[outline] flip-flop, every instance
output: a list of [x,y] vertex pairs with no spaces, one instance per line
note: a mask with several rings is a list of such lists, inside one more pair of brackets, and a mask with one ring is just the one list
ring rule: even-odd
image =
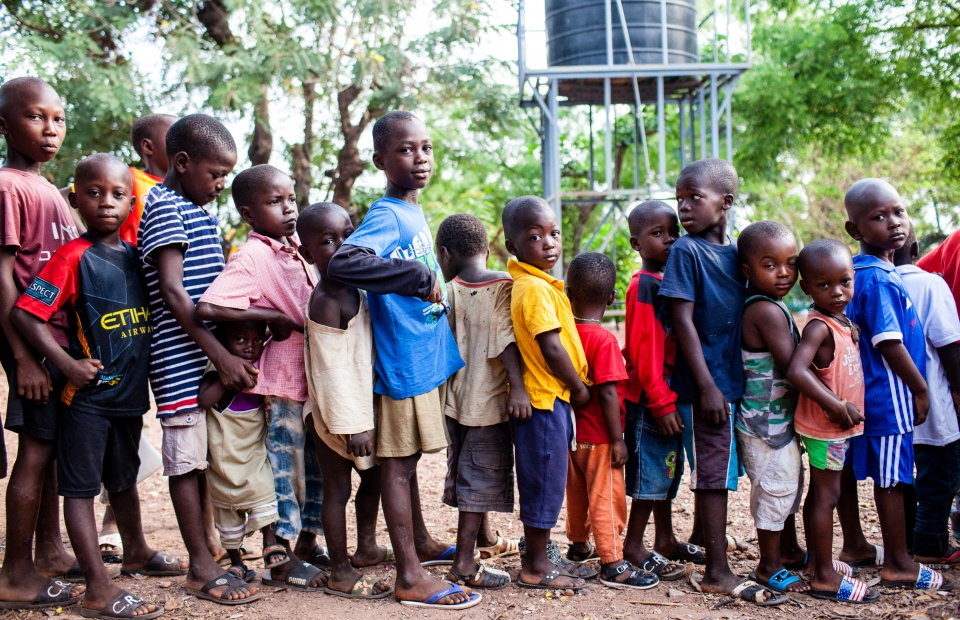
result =
[[570,545],[566,554],[567,560],[580,563],[597,559],[600,557],[596,547],[593,543],[589,543],[589,550],[586,552],[581,552],[576,550],[573,545]]
[[381,565],[395,564],[396,560],[395,553],[391,545],[384,545],[385,551],[383,559],[372,564],[362,565],[353,564],[353,556],[350,557],[351,565],[355,568],[359,569],[373,567]]
[[519,541],[505,538],[502,535],[498,529],[496,533],[497,539],[495,545],[488,547],[478,547],[477,550],[480,554],[480,559],[493,559],[520,554]]
[[727,534],[725,538],[726,542],[726,551],[729,552],[737,551],[742,552],[748,550],[751,546],[746,543],[735,536]]
[[139,620],[150,620],[158,617],[164,613],[164,608],[160,605],[155,605],[155,611],[140,615],[134,616],[135,611],[146,602],[125,590],[121,595],[117,596],[114,600],[108,603],[100,610],[91,609],[81,606],[80,611],[81,617],[90,618],[132,618],[136,617]]
[[437,602],[452,594],[465,593],[464,589],[459,584],[450,584],[451,587],[436,593],[423,601],[418,601],[400,600],[402,605],[426,608],[454,610],[460,610],[472,607],[480,603],[482,599],[481,595],[475,592],[470,594],[467,601],[457,604],[444,605]]
[[332,564],[327,547],[317,544],[312,551],[310,557],[307,561],[318,569],[329,571],[332,566]]
[[703,565],[706,563],[705,552],[703,548],[686,542],[678,542],[673,554],[666,557],[672,561],[688,562],[697,565]]
[[[114,564],[122,563],[122,558],[123,550],[122,539],[119,533],[103,535],[98,537],[98,544],[100,547],[102,562]],[[111,549],[102,549],[106,546]]]
[[838,591],[834,592],[826,590],[811,590],[806,593],[814,598],[854,604],[862,604],[873,603],[880,599],[880,593],[869,589],[864,582],[844,576]]
[[[275,544],[264,547],[262,556],[264,565],[266,569],[270,569],[282,566],[289,562],[290,558],[284,545],[278,544]],[[273,563],[269,562],[270,558],[281,555],[286,559]]]
[[749,573],[748,578],[755,581],[760,585],[765,587],[777,593],[788,594],[800,594],[805,592],[799,591],[787,591],[787,587],[796,583],[802,583],[802,579],[792,574],[785,568],[777,572],[768,580],[764,580],[756,575],[754,570]]
[[122,569],[122,574],[128,576],[142,575],[152,577],[165,577],[186,575],[189,568],[181,568],[179,559],[159,551],[143,566],[131,569]]
[[313,592],[321,590],[324,586],[315,587],[307,585],[319,574],[324,572],[309,562],[301,561],[290,571],[285,580],[275,580],[265,576],[261,577],[261,582],[265,585],[276,587],[289,587],[300,591]]
[[262,553],[258,552],[255,550],[251,551],[241,544],[240,548],[241,558],[244,561],[250,561],[260,559],[263,557]]
[[426,567],[440,565],[452,565],[454,557],[456,553],[456,545],[452,545],[446,549],[433,559],[421,562],[421,566]]
[[850,561],[845,562],[850,566],[856,568],[864,568],[881,567],[883,564],[885,555],[884,548],[881,546],[874,544],[875,552],[875,557],[872,559],[866,559]]
[[[785,603],[789,601],[789,597],[781,594],[777,594],[766,588],[751,580],[748,580],[741,583],[730,592],[730,596],[760,606],[773,606]],[[771,598],[764,599],[763,592],[768,592],[772,594]]]
[[923,564],[919,564],[920,568],[917,581],[905,580],[881,580],[880,584],[885,587],[940,591],[948,591],[953,589],[953,583],[945,579],[941,573],[928,567]]
[[0,601],[0,610],[33,610],[54,607],[66,607],[78,603],[83,597],[83,593],[73,597],[69,596],[73,584],[55,579],[50,577],[46,588],[39,593],[32,601]]
[[[853,577],[859,576],[861,572],[860,568],[854,567],[847,563],[834,558],[832,562],[834,570],[842,576]],[[806,569],[809,556],[807,553],[802,563],[795,562],[788,564],[784,564],[784,568],[790,571],[801,571]]]
[[960,548],[953,547],[949,547],[946,555],[932,562],[926,563],[927,566],[936,565],[954,566],[960,564]]
[[[662,581],[674,581],[683,578],[686,574],[686,567],[674,561],[667,560],[664,556],[654,551],[647,559],[637,565],[639,569],[655,574]],[[673,563],[674,569],[670,571],[665,569]]]
[[[244,605],[253,602],[262,598],[262,593],[258,592],[245,598],[230,600],[229,595],[237,589],[248,586],[245,582],[226,572],[225,574],[209,581],[198,591],[186,586],[186,593],[200,599],[211,601],[218,604],[228,606]],[[219,596],[209,594],[210,590],[222,586],[228,586],[226,590]]]
[[575,586],[555,586],[551,583],[561,576],[573,577],[574,576],[563,573],[558,566],[541,579],[539,583],[535,584],[531,584],[524,581],[518,577],[517,584],[520,588],[533,589],[559,589],[570,590],[578,594],[587,585]]
[[474,574],[470,575],[461,574],[451,566],[446,579],[451,582],[467,586],[471,588],[477,588],[493,590],[499,590],[505,588],[510,585],[511,581],[510,575],[505,571],[485,566],[483,563],[478,563],[479,568]]
[[[615,568],[601,570],[599,581],[608,587],[620,589],[636,589],[643,590],[655,587],[659,584],[659,579],[654,573],[634,568],[629,562],[624,561],[621,565]],[[618,581],[616,577],[628,572],[627,578],[623,581]]]
[[252,582],[257,576],[257,571],[250,569],[244,564],[233,564],[227,568],[227,573],[228,573],[248,583]]
[[[63,575],[55,578],[61,578],[65,581],[73,583],[85,583],[85,578],[78,562],[75,562]],[[105,565],[105,569],[109,578],[114,579],[120,576],[122,572],[121,568],[114,564],[110,565]]]
[[373,575],[367,575],[359,577],[352,587],[350,593],[334,590],[328,586],[324,588],[324,593],[327,594],[350,599],[364,599],[368,600],[384,598],[394,594],[394,588],[388,588],[385,592],[376,593],[376,585],[380,582],[379,578]]

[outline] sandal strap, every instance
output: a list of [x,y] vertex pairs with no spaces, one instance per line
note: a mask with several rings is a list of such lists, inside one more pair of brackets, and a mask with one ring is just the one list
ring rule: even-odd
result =
[[458,584],[449,583],[452,587],[440,591],[429,597],[427,600],[423,601],[425,605],[433,605],[444,598],[453,594],[464,593],[465,595],[465,590]]
[[837,600],[844,601],[861,602],[869,592],[867,585],[863,581],[851,579],[844,576],[837,594]]
[[920,568],[916,584],[917,589],[938,590],[943,584],[943,577],[941,573],[922,564],[919,564]]
[[32,603],[54,603],[68,601],[71,597],[71,590],[74,584],[52,578],[48,582],[46,588],[38,594]]
[[362,596],[368,596],[376,593],[376,586],[380,580],[376,575],[361,575],[351,589],[351,595]]
[[223,600],[228,600],[230,595],[237,589],[247,585],[242,579],[238,579],[230,573],[226,573],[222,576],[214,579],[208,582],[201,588],[201,592],[208,595],[211,590],[218,587],[227,586],[226,590],[218,597]]
[[539,585],[548,585],[561,575],[561,572],[559,568],[555,568],[542,578]]
[[[741,583],[731,591],[731,596],[745,600],[751,600],[757,603],[763,603],[766,599],[763,595],[765,590],[756,581],[748,580]],[[740,596],[745,593],[747,597]],[[754,590],[752,593],[748,590]]]

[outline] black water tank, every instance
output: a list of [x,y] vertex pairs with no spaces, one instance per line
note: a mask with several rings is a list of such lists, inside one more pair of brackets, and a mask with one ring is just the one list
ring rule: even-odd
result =
[[[607,65],[605,3],[610,2],[613,39],[614,64],[628,64],[629,60],[616,0],[545,0],[548,44],[548,65],[553,66],[586,65]],[[628,28],[635,61],[639,64],[662,64],[662,59],[661,0],[621,0]],[[686,63],[699,62],[697,40],[697,15],[696,0],[666,0],[668,59],[670,63]]]

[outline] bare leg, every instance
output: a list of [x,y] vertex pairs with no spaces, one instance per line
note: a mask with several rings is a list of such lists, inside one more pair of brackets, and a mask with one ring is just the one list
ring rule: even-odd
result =
[[209,551],[213,558],[218,559],[224,555],[226,551],[220,542],[219,535],[216,529],[214,515],[212,500],[207,487],[205,474],[199,480],[199,485],[202,502],[202,513],[204,533]]
[[44,575],[50,577],[62,575],[73,566],[76,560],[64,547],[60,524],[60,499],[57,493],[56,460],[54,459],[48,469],[44,478],[36,530],[35,552],[35,563],[39,572]]
[[842,578],[833,567],[833,512],[838,503],[841,493],[842,473],[811,468],[811,481],[804,508],[804,518],[807,523],[808,567],[808,574],[812,571],[811,589],[831,592],[838,592]]
[[489,547],[497,544],[497,535],[492,525],[489,513],[483,513],[483,518],[482,518],[476,541],[477,546],[484,547]]
[[[551,530],[524,525],[524,531],[526,554],[518,580],[531,584],[538,584],[547,575],[557,567],[549,561],[546,550]],[[562,572],[550,585],[560,588],[567,587],[581,587],[585,581]]]
[[474,550],[477,545],[477,539],[479,531],[486,513],[459,511],[456,551],[452,568],[462,575],[472,575],[479,569],[479,565],[474,559]]
[[841,476],[839,500],[837,506],[837,510],[843,536],[843,544],[839,556],[839,560],[847,562],[873,559],[876,555],[876,549],[866,540],[861,526],[856,479],[852,468],[848,466],[843,469]]
[[[780,547],[781,531],[764,530],[757,528],[760,559],[755,571],[756,576],[765,582],[769,582],[772,577],[784,568],[781,559],[781,551]],[[811,588],[802,582],[796,582],[786,587],[788,592],[806,592]]]
[[645,530],[655,502],[651,500],[632,500],[631,508],[626,536],[624,541],[623,554],[625,559],[635,565],[639,565],[651,555],[651,551],[645,546],[644,541]]
[[416,463],[421,456],[417,455],[410,483],[410,499],[412,514],[412,522],[414,539],[417,552],[420,561],[429,561],[447,550],[450,545],[436,541],[427,530],[422,513],[416,467]]
[[387,551],[386,547],[378,545],[376,533],[376,527],[381,498],[381,482],[382,474],[380,466],[376,466],[367,470],[359,472],[361,481],[355,496],[355,509],[357,521],[357,544],[356,551],[351,561],[355,567],[360,567],[374,565],[384,560]]
[[907,554],[906,533],[904,522],[903,487],[907,485],[899,484],[887,489],[874,484],[874,495],[878,514],[885,553],[881,574],[881,579],[895,581],[915,581],[919,575],[919,565]]
[[785,521],[783,530],[780,533],[780,542],[779,542],[781,562],[786,565],[790,564],[801,563],[804,561],[807,552],[800,544],[798,537],[796,525],[796,515],[789,515]]
[[706,569],[702,584],[703,590],[709,592],[729,593],[743,580],[730,570],[726,552],[726,532],[728,491],[724,490],[701,490],[695,492],[698,512],[711,515],[709,519],[703,520],[702,524],[706,561]]

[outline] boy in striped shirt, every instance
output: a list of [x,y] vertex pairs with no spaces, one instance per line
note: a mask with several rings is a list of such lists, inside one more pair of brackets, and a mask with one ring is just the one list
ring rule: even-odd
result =
[[202,207],[216,200],[236,162],[236,144],[223,124],[201,113],[180,118],[168,131],[166,144],[169,166],[163,184],[152,188],[145,205],[138,232],[138,245],[148,289],[148,302],[154,329],[151,342],[150,379],[163,429],[164,475],[169,476],[170,492],[184,542],[191,559],[186,585],[189,594],[223,604],[243,604],[258,598],[255,588],[224,572],[214,561],[207,544],[203,512],[207,445],[205,413],[197,407],[198,388],[209,358],[217,368],[221,380],[228,389],[239,391],[255,386],[257,371],[252,363],[230,354],[217,340],[204,323],[195,317],[195,304],[225,266],[215,218]]

